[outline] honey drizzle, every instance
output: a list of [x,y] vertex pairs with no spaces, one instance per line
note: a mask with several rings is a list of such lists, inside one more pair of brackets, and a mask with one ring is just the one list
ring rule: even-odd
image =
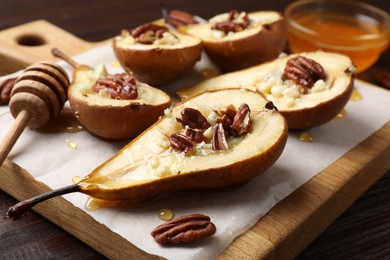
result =
[[101,208],[108,208],[117,206],[120,203],[117,201],[111,201],[99,199],[91,197],[89,197],[85,205],[85,208],[89,211],[95,211]]
[[314,138],[312,134],[307,132],[303,133],[299,135],[299,140],[303,142],[310,143],[314,141]]
[[347,113],[348,112],[344,109],[342,109],[334,118],[334,120],[340,120],[346,117]]
[[219,72],[216,70],[212,68],[205,68],[201,70],[201,74],[203,79],[209,79],[215,77],[219,75]]
[[44,133],[59,133],[63,132],[70,133],[76,133],[84,130],[84,129],[72,112],[68,111],[63,111],[58,117],[50,121],[49,123],[42,127],[37,129],[37,132]]
[[363,99],[363,97],[359,91],[355,88],[354,88],[351,95],[350,100],[353,101],[359,101]]

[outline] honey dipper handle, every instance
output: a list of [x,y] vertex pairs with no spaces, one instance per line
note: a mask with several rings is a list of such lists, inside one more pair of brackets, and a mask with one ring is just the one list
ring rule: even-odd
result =
[[0,144],[0,166],[1,166],[21,134],[27,125],[29,121],[30,117],[28,111],[24,110],[22,110],[17,116],[14,122],[6,135]]
[[57,48],[52,48],[51,51],[52,55],[65,61],[69,64],[74,68],[76,68],[80,66],[77,62],[68,56]]

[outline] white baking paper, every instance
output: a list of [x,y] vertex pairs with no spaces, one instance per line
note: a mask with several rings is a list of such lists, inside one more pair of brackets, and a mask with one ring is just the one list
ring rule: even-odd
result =
[[[309,130],[314,137],[314,143],[306,143],[299,141],[298,137],[301,132],[290,133],[286,147],[281,157],[270,169],[247,184],[233,190],[202,193],[196,195],[184,194],[173,196],[156,202],[149,207],[138,209],[125,209],[113,208],[101,209],[92,212],[84,209],[88,196],[78,193],[63,196],[76,206],[84,210],[94,218],[125,238],[134,245],[149,253],[158,255],[171,259],[213,259],[229,245],[234,238],[250,228],[277,203],[360,142],[382,127],[390,118],[390,92],[357,80],[354,86],[364,98],[360,101],[350,101],[346,107],[346,117],[340,120],[334,120],[322,126]],[[9,155],[10,159],[28,171],[38,180],[43,182],[54,189],[71,184],[73,176],[84,176],[119,150],[126,143],[103,141],[83,131],[76,133],[64,133],[46,134],[26,129]],[[176,217],[193,213],[201,213],[210,216],[217,228],[216,234],[209,238],[193,244],[167,247],[157,244],[149,234],[155,227],[164,222],[158,218],[157,211],[164,208],[172,209]],[[94,66],[101,62],[105,63],[111,73],[122,71],[116,64],[111,46],[107,45],[93,49],[76,57],[78,63]],[[179,87],[189,86],[200,79],[202,69],[211,65],[204,56],[194,70],[184,78],[164,89],[172,94]],[[0,137],[4,136],[14,120],[6,107],[0,107]],[[76,149],[71,149],[67,142],[73,142],[78,145]],[[60,62],[71,76],[72,68]]]

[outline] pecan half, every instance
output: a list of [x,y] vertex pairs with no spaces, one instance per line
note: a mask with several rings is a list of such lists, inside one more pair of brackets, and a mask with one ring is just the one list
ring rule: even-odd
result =
[[229,148],[228,142],[227,142],[224,129],[222,123],[217,123],[214,129],[214,131],[212,139],[212,149],[215,150],[228,150]]
[[305,90],[312,87],[317,80],[321,79],[325,79],[326,77],[323,67],[315,61],[302,56],[298,56],[291,58],[287,61],[286,66],[284,70],[284,74],[285,78],[291,80],[305,88]]
[[166,26],[162,26],[151,23],[147,23],[139,26],[130,32],[131,36],[137,39],[137,42],[144,44],[152,44],[156,39],[160,39],[163,37],[163,33],[168,31],[168,29]]
[[194,141],[190,138],[184,135],[176,133],[173,133],[169,138],[170,144],[173,149],[180,152],[185,152],[183,153],[188,154],[192,153],[194,145],[195,145],[195,141]]
[[239,108],[233,120],[232,127],[238,134],[239,135],[245,134],[248,133],[251,125],[250,116],[250,109],[248,105],[244,103]]
[[138,94],[137,90],[136,81],[133,76],[126,73],[119,73],[121,74],[109,75],[105,78],[97,80],[92,88],[93,91],[97,93],[102,90],[109,95],[113,99],[119,99],[128,100],[137,98]]
[[220,22],[215,23],[212,27],[212,29],[217,30],[223,31],[224,33],[233,32],[237,32],[245,30],[249,25],[250,21],[247,13],[241,13],[236,10],[231,10],[229,13],[227,20]]
[[202,214],[193,214],[184,216],[174,219],[156,227],[151,233],[157,243],[163,244],[168,243],[172,243],[176,244],[181,243],[186,243],[196,241],[203,239],[212,235],[216,232],[216,227],[211,221],[210,217]]
[[184,108],[181,112],[182,119],[178,118],[177,117],[177,121],[181,123],[184,126],[188,126],[193,129],[200,129],[204,130],[211,126],[210,125],[206,118],[201,114],[201,112],[195,109],[191,108]]
[[180,26],[183,26],[192,24],[196,24],[199,23],[195,20],[194,16],[186,12],[178,10],[171,10],[168,15],[168,23],[175,27],[176,28]]
[[1,82],[0,83],[0,105],[6,105],[9,103],[12,89],[16,80],[16,78],[8,78],[10,79],[6,79]]

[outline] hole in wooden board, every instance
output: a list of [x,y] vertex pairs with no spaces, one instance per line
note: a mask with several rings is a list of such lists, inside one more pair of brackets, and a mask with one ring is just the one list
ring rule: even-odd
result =
[[36,34],[26,34],[18,37],[16,40],[19,45],[28,46],[40,46],[46,44],[46,42],[44,38]]

